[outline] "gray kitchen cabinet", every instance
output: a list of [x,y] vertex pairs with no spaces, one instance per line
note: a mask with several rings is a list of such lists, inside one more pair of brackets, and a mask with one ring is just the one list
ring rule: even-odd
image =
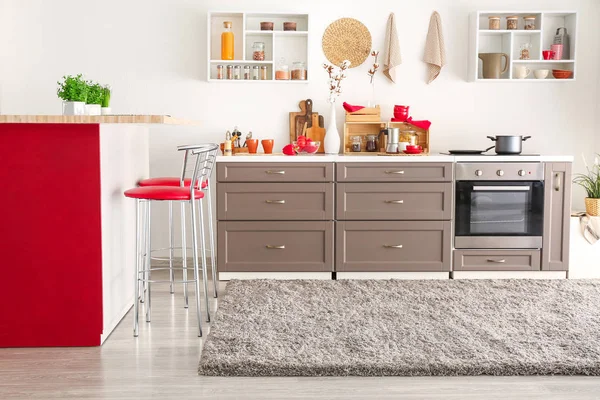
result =
[[447,221],[393,221],[337,221],[336,226],[336,271],[343,272],[439,272],[450,271],[451,259],[451,223]]
[[571,163],[556,163],[545,163],[544,224],[542,250],[542,270],[557,271],[564,271],[568,270],[569,253],[569,241],[571,198]]
[[237,162],[233,163],[217,163],[217,182],[259,182],[263,183],[272,182],[334,182],[334,168],[333,163],[319,163],[315,162],[295,163],[264,163],[248,162],[246,163]]
[[254,221],[220,221],[218,225],[218,271],[224,272],[333,272],[333,248],[334,238],[333,221],[291,221],[287,222],[273,221],[268,222]]
[[540,250],[492,250],[486,249],[484,250],[455,250],[454,255],[453,270],[456,271],[540,271]]
[[219,183],[218,188],[218,194],[217,215],[219,220],[329,220],[333,220],[334,208],[334,183]]
[[393,163],[336,163],[336,178],[337,182],[451,182],[453,178],[453,163],[426,163],[416,162],[410,163],[395,162]]
[[450,220],[452,216],[452,183],[340,183],[336,184],[337,203],[336,216],[338,220]]

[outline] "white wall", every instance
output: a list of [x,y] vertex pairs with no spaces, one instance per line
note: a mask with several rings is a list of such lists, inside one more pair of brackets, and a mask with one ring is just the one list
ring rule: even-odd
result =
[[[514,133],[531,135],[535,138],[525,144],[526,152],[571,154],[576,156],[575,171],[582,170],[581,153],[591,156],[594,146],[600,150],[597,127],[600,39],[597,22],[600,18],[600,3],[596,0],[529,0],[525,9],[559,10],[566,8],[579,11],[578,54],[578,80],[570,83],[500,84],[466,82],[468,51],[468,17],[470,12],[480,9],[524,9],[523,2],[518,0],[443,0],[354,2],[337,0],[306,0],[302,2],[274,0],[241,1],[191,0],[105,0],[101,1],[61,0],[0,0],[0,46],[3,57],[0,68],[0,113],[60,113],[60,103],[55,94],[57,80],[64,74],[83,72],[90,78],[111,84],[114,90],[112,101],[113,110],[122,113],[163,113],[202,121],[202,127],[155,127],[151,134],[151,175],[178,174],[181,158],[175,151],[176,144],[205,141],[221,141],[225,131],[237,124],[242,131],[252,130],[260,138],[273,137],[279,149],[288,138],[288,112],[295,110],[299,99],[313,98],[316,111],[326,113],[326,76],[320,66],[324,59],[320,44],[322,33],[329,23],[340,17],[353,17],[362,21],[371,31],[375,48],[381,48],[388,14],[396,12],[403,59],[400,82],[393,86],[381,74],[377,78],[377,96],[383,108],[383,117],[390,117],[392,104],[409,104],[414,118],[432,120],[431,138],[434,151],[460,147],[485,148],[489,144],[486,135]],[[206,83],[206,11],[224,9],[256,11],[308,11],[311,15],[310,63],[309,68],[311,83],[306,85],[247,85]],[[433,10],[439,11],[443,19],[448,62],[440,77],[431,86],[425,83],[425,67],[421,60],[430,15]],[[368,64],[350,71],[342,101],[360,103],[369,98]],[[574,206],[582,207],[582,191],[574,189]],[[340,109],[338,124],[341,131],[343,115]]]

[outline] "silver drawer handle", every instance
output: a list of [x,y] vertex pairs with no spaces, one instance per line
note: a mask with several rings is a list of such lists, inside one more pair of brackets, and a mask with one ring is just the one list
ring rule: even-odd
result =
[[385,171],[386,174],[403,174],[406,172],[402,170],[400,171]]
[[265,172],[268,174],[276,174],[283,175],[285,174],[285,170],[276,170],[278,171],[272,170],[266,170]]
[[398,249],[403,248],[403,245],[383,245],[384,248],[396,248]]
[[504,263],[507,261],[504,259],[497,260],[493,259],[487,259],[488,262],[495,263]]
[[271,204],[285,204],[286,201],[284,200],[266,200],[266,203]]
[[285,249],[285,245],[266,245],[266,248],[269,249]]
[[402,204],[405,202],[402,200],[385,200],[385,203],[392,204]]

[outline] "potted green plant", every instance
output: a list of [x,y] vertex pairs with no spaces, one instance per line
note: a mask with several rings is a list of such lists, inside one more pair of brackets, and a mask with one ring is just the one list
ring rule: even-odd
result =
[[586,211],[588,215],[595,216],[600,216],[600,160],[599,162],[600,154],[597,154],[595,158],[593,166],[590,168],[586,163],[587,174],[576,174],[574,178],[573,182],[581,186],[585,189],[587,196],[585,199]]
[[103,100],[104,88],[100,84],[90,81],[87,82],[88,90],[88,94],[86,104],[86,115],[101,115],[101,108]]
[[63,76],[63,80],[57,82],[58,86],[57,93],[58,97],[63,100],[63,115],[85,115],[86,111],[85,106],[88,94],[88,85],[83,79],[81,73],[75,76],[69,75]]
[[111,90],[109,86],[108,85],[103,87],[103,96],[101,112],[102,115],[110,115],[111,113],[110,103],[111,95]]

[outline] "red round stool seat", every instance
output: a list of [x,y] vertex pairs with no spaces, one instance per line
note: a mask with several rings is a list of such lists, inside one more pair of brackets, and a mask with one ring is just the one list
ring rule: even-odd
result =
[[[174,187],[164,186],[155,186],[151,187],[138,187],[130,189],[124,192],[125,197],[149,200],[178,201],[183,201],[190,200],[190,189],[178,186]],[[194,189],[194,199],[196,200],[204,197],[204,193]]]
[[[180,186],[180,177],[158,177],[154,178],[144,179],[138,182],[138,187],[159,186]],[[184,186],[189,187],[191,183],[191,178],[184,179]],[[202,182],[201,188],[204,189],[208,186],[208,181],[206,180]],[[196,185],[196,189],[198,189],[198,185]]]

